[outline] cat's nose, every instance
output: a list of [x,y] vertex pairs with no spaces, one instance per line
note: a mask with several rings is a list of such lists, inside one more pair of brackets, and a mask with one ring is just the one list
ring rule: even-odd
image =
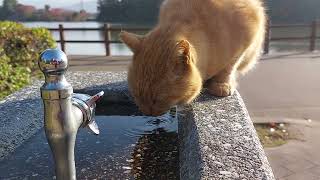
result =
[[165,114],[159,111],[154,111],[156,112],[152,112],[151,115],[154,116],[159,116],[163,114]]
[[162,109],[151,108],[151,115],[154,116],[159,116],[165,114],[166,111],[160,110]]
[[143,114],[147,115],[148,116],[159,116],[165,113],[163,112],[158,110],[152,107],[147,107],[149,108],[146,108],[142,110]]
[[143,107],[145,108],[140,108],[140,109],[144,115],[149,116],[153,115],[152,114],[152,110],[151,107]]

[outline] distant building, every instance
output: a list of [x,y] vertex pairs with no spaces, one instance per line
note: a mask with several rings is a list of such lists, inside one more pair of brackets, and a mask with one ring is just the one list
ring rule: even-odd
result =
[[29,5],[26,5],[18,4],[16,8],[16,12],[24,16],[29,17],[27,16],[32,16],[32,14],[36,12],[37,9],[33,6]]
[[65,12],[65,10],[61,8],[51,8],[49,11],[50,14],[54,16],[58,16],[64,14]]

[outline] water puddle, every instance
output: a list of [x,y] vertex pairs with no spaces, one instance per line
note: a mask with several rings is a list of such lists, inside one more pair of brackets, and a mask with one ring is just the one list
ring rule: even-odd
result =
[[[86,129],[82,129],[78,132],[75,153],[77,176],[78,179],[179,179],[179,165],[178,132],[177,134],[178,124],[175,109],[160,117],[132,116],[96,116],[96,120],[99,126],[100,131],[100,135],[96,136],[90,133]],[[42,130],[27,141],[12,154],[0,162],[0,179],[55,179],[54,173],[52,156],[43,131]]]

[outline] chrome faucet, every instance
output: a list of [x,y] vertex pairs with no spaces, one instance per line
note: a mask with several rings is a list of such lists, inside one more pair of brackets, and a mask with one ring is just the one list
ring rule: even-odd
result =
[[80,127],[88,127],[94,134],[98,135],[99,131],[98,127],[94,119],[96,103],[95,103],[104,93],[103,91],[91,97],[85,94],[74,94],[72,86],[67,81],[65,77],[65,73],[68,67],[68,61],[65,53],[58,49],[47,49],[41,55],[38,64],[40,69],[45,76],[45,82],[40,89],[44,107],[44,125],[46,136],[54,158],[56,177],[59,180],[76,180],[76,174],[74,156],[74,149],[77,132]]

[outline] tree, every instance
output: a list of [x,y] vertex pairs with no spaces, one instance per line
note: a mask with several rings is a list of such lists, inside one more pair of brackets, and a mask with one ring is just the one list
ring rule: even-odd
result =
[[141,24],[150,23],[155,23],[157,20],[160,5],[163,0],[98,0],[98,10],[99,14],[97,19],[100,21],[112,22],[121,23],[143,23]]
[[3,0],[3,5],[1,10],[3,15],[7,17],[9,17],[14,14],[15,10],[17,6],[17,0]]
[[45,12],[49,12],[50,8],[51,7],[47,4],[44,6]]

